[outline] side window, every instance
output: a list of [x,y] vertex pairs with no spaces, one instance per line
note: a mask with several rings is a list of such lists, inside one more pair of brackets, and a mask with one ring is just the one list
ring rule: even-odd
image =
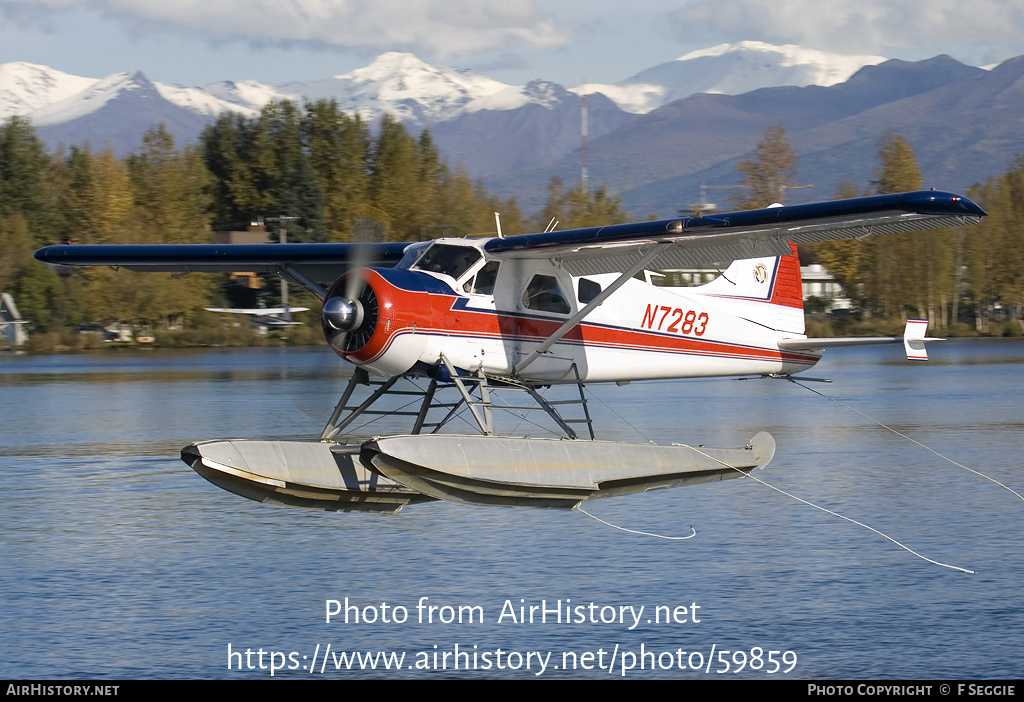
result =
[[587,304],[596,298],[602,290],[601,285],[594,281],[581,277],[578,281],[578,299],[581,304]]
[[528,309],[563,314],[567,314],[570,310],[569,306],[560,289],[556,277],[544,275],[535,275],[527,287],[523,295],[523,304]]
[[477,273],[476,277],[465,284],[464,290],[469,293],[492,295],[500,263],[497,261],[490,261]]

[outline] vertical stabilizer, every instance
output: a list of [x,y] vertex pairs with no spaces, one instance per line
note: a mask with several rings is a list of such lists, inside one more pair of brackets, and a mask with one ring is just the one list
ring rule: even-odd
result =
[[26,321],[22,319],[13,299],[8,293],[0,293],[0,338],[6,338],[7,344],[12,347],[18,347],[26,345],[28,341],[28,335],[25,329]]
[[729,301],[734,312],[737,316],[773,329],[791,334],[804,334],[804,320],[801,272],[795,244],[790,243],[793,254],[781,257],[735,260],[720,277],[708,284],[692,289],[697,293]]
[[907,358],[911,360],[927,361],[928,357],[925,345],[925,341],[934,341],[937,339],[932,339],[926,336],[928,320],[911,319],[907,322],[903,339]]

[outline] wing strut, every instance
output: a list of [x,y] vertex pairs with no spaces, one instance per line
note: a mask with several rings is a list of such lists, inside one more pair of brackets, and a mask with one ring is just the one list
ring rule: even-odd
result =
[[571,317],[524,359],[513,368],[513,376],[516,376],[543,354],[554,344],[577,325],[612,294],[655,258],[671,245],[671,242],[663,242],[655,245],[634,264],[609,285],[602,290],[593,300]]
[[290,278],[304,286],[316,295],[322,300],[326,299],[327,293],[324,287],[318,284],[309,277],[292,266],[282,266],[277,273],[283,277]]

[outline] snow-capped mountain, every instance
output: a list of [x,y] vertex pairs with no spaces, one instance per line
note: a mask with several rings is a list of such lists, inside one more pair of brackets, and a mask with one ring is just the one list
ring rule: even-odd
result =
[[419,124],[439,122],[454,118],[466,111],[475,111],[474,103],[503,105],[497,109],[512,109],[526,102],[515,88],[473,71],[431,66],[411,54],[390,52],[378,56],[369,66],[338,76],[322,80],[286,84],[278,87],[282,93],[312,99],[335,99],[344,111],[357,111],[371,119],[386,112],[397,115],[404,121]]
[[618,85],[589,85],[571,89],[539,79],[522,86],[508,85],[471,71],[431,66],[408,54],[385,53],[367,67],[325,79],[276,85],[253,81],[223,82],[196,88],[151,83],[142,73],[120,73],[101,79],[76,77],[41,66],[21,63],[0,65],[0,121],[14,114],[27,116],[48,148],[88,143],[99,149],[108,144],[119,154],[138,150],[145,132],[162,123],[179,144],[197,139],[205,125],[225,111],[255,116],[270,99],[334,99],[344,111],[359,111],[372,123],[382,112],[396,113],[413,132],[428,126],[442,155],[503,196],[515,195],[526,212],[542,206],[551,176],[570,182],[580,173],[581,95],[588,94],[588,166],[591,179],[619,192],[636,215],[677,211],[679,202],[693,201],[699,183],[734,184],[736,163],[751,151],[766,128],[782,124],[801,157],[801,179],[814,184],[816,193],[831,191],[842,177],[865,183],[871,178],[877,138],[888,130],[901,131],[918,153],[929,184],[960,191],[1005,167],[1007,154],[1024,152],[1018,116],[1024,108],[1024,57],[1011,59],[990,70],[964,65],[945,55],[918,62],[884,61],[878,56],[839,56],[793,47],[745,42],[694,52],[642,72]]
[[875,65],[884,61],[885,57],[868,55],[855,56],[835,54],[790,45],[776,46],[756,41],[744,41],[734,44],[725,44],[689,53],[675,60],[653,67],[617,84],[590,84],[576,88],[574,92],[599,92],[613,100],[624,110],[636,113],[647,113],[657,108],[697,93],[737,95],[765,87],[818,85],[828,86],[843,82],[866,65]]
[[115,74],[94,82],[81,91],[33,111],[28,114],[39,136],[48,146],[89,144],[97,148],[111,147],[117,153],[137,150],[146,132],[161,124],[180,143],[194,141],[212,117],[209,112],[210,100],[197,100],[195,95],[171,93],[191,106],[184,107],[167,99],[160,88],[139,72]]
[[134,93],[152,98],[151,90],[171,104],[201,115],[213,116],[227,110],[255,114],[260,107],[250,108],[231,100],[226,100],[204,89],[150,82],[141,72],[119,72],[101,79],[74,76],[43,66],[25,63],[0,64],[0,120],[16,115],[27,117],[37,126],[47,126],[71,121],[100,110],[112,100]]
[[21,62],[0,64],[0,118],[6,118],[13,115],[29,115],[34,111],[70,97],[91,87],[99,79],[78,77],[40,65]]
[[411,54],[388,52],[377,57],[369,66],[329,78],[274,85],[250,81],[240,83],[222,82],[205,86],[203,90],[225,102],[256,111],[271,99],[311,100],[334,99],[343,111],[358,112],[365,118],[373,120],[385,113],[395,114],[407,123],[417,125],[438,123],[481,110],[512,110],[527,104],[544,104],[550,100],[544,95],[538,94],[533,83],[526,86],[514,86],[502,83],[474,71],[429,65]]
[[[411,54],[391,52],[378,56],[369,66],[328,78],[275,85],[253,81],[226,81],[199,87],[152,83],[164,100],[207,118],[227,110],[252,115],[271,99],[334,99],[345,111],[358,111],[371,120],[388,111],[414,126],[437,123],[482,110],[513,110],[531,103],[553,108],[552,95],[558,91],[538,91],[538,81],[522,86],[509,85],[470,70],[431,66]],[[860,68],[885,60],[877,56],[842,56],[789,45],[779,47],[757,42],[742,42],[694,52],[647,70],[617,85],[590,84],[572,89],[572,93],[602,93],[628,112],[643,113],[698,92],[738,94],[759,88],[786,85],[831,85],[845,80]],[[34,64],[12,63],[0,65],[0,119],[16,114],[26,116],[38,125],[53,125],[97,111],[119,91],[130,90],[137,73],[120,73],[101,79],[79,77]]]

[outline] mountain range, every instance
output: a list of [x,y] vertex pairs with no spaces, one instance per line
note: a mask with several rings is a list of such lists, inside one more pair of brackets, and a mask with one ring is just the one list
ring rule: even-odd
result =
[[[79,77],[27,63],[0,64],[0,120],[16,114],[29,118],[47,145],[90,143],[95,148],[109,143],[119,154],[137,149],[146,130],[162,122],[178,142],[194,141],[205,125],[226,109],[252,117],[271,99],[313,100],[326,97],[372,121],[387,111],[396,115],[413,131],[429,127],[443,155],[502,196],[515,195],[526,213],[541,207],[552,175],[574,184],[580,175],[582,103],[586,101],[590,184],[604,184],[623,196],[626,208],[636,215],[668,215],[700,199],[701,183],[720,188],[736,183],[735,163],[748,156],[765,130],[781,124],[799,156],[798,179],[815,190],[791,191],[791,202],[828,198],[843,179],[863,187],[872,179],[880,140],[888,131],[898,131],[914,147],[928,186],[963,191],[973,183],[1004,172],[1016,152],[1024,153],[1024,56],[987,70],[964,65],[945,55],[913,63],[874,56],[840,56],[788,46],[743,42],[691,53],[642,72],[616,85],[592,84],[568,88],[540,79],[521,86],[507,85],[476,72],[428,65],[410,54],[386,53],[365,68],[325,79],[274,85],[248,81],[186,87],[151,82],[141,73],[120,73],[101,79]],[[709,199],[728,200],[725,188]]]

